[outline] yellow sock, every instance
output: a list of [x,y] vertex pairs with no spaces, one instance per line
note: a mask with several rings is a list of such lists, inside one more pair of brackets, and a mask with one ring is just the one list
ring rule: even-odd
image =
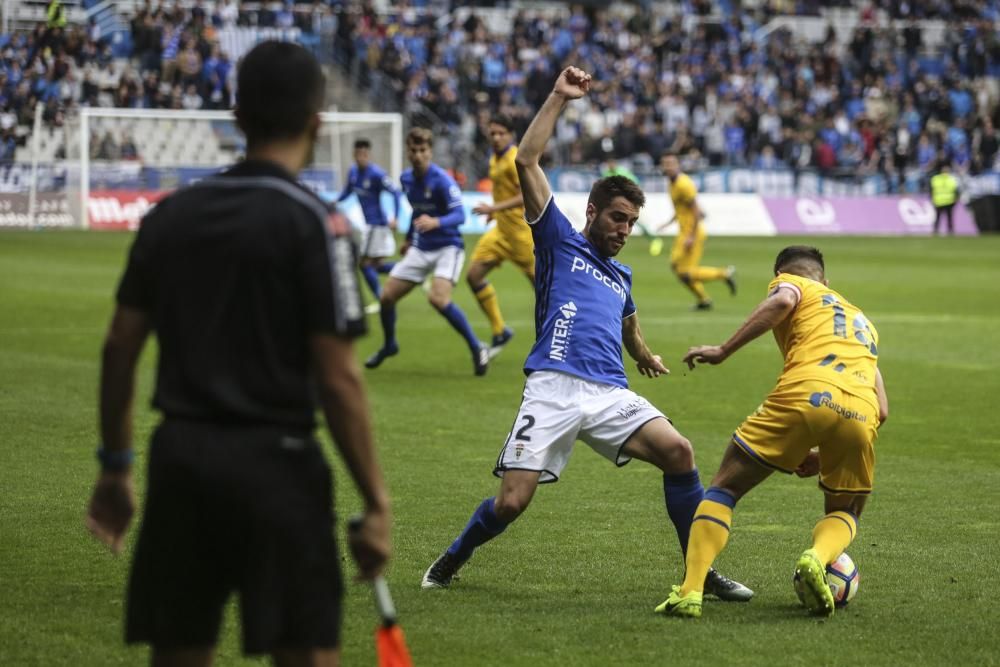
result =
[[831,563],[850,545],[857,533],[857,520],[851,513],[843,511],[836,511],[828,514],[815,525],[813,532],[813,548],[817,553],[821,561],[825,564]]
[[696,267],[689,272],[693,281],[705,281],[722,280],[726,278],[728,269],[715,267]]
[[503,333],[505,323],[500,310],[498,300],[495,289],[491,283],[486,283],[474,292],[481,308],[489,320],[493,336]]
[[692,591],[703,591],[706,576],[714,560],[724,548],[728,540],[733,512],[730,506],[707,498],[700,503],[695,511],[687,549],[685,578],[681,588],[681,594],[685,595]]
[[692,273],[692,278],[689,284],[689,288],[696,296],[699,302],[702,303],[709,301],[711,301],[701,281],[694,279],[693,275]]

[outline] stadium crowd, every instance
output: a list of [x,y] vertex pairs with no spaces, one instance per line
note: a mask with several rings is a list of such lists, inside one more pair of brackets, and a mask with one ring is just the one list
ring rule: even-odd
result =
[[[939,159],[950,159],[961,173],[992,169],[997,156],[998,88],[995,77],[1000,73],[1000,40],[994,27],[1000,3],[992,1],[907,3],[886,1],[856,6],[860,21],[841,54],[835,33],[818,45],[808,45],[783,29],[757,40],[754,33],[776,13],[815,14],[823,2],[760,2],[755,9],[732,10],[733,3],[686,2],[687,15],[658,21],[642,10],[627,20],[593,8],[572,7],[566,17],[554,18],[527,11],[518,12],[509,34],[495,34],[473,13],[460,23],[410,11],[382,17],[368,7],[342,8],[336,41],[337,59],[380,97],[393,94],[405,109],[426,108],[454,133],[473,141],[481,153],[487,152],[486,121],[496,110],[518,120],[523,130],[562,66],[573,63],[595,74],[595,93],[560,119],[553,163],[581,165],[628,158],[636,169],[651,168],[665,150],[681,153],[686,170],[715,166],[814,168],[826,173],[883,174],[892,188],[904,170],[931,171]],[[903,27],[873,21],[880,9],[897,19],[942,19],[948,22],[943,45],[937,53],[927,53],[918,21],[903,20]],[[731,9],[721,20],[689,20],[721,6]]]
[[[686,170],[715,166],[812,169],[829,174],[882,174],[892,189],[907,170],[928,174],[940,159],[949,159],[960,174],[993,169],[998,155],[1000,40],[994,26],[1000,14],[1000,0],[866,1],[761,0],[757,3],[686,1],[675,18],[657,19],[642,6],[628,20],[598,9],[569,5],[563,17],[528,10],[517,13],[509,34],[492,33],[475,13],[452,8],[445,14],[419,0],[379,15],[370,2],[262,3],[249,12],[236,0],[220,0],[207,6],[194,2],[144,6],[131,20],[131,59],[115,60],[110,43],[97,26],[39,25],[34,32],[0,36],[0,159],[11,159],[18,141],[23,144],[36,101],[43,103],[45,123],[60,125],[73,105],[182,109],[231,108],[236,64],[220,47],[217,31],[232,26],[299,27],[305,35],[334,34],[332,56],[384,105],[428,116],[477,153],[477,166],[488,153],[487,118],[499,110],[524,128],[563,65],[574,63],[594,73],[596,92],[560,120],[550,165],[596,164],[625,159],[635,171],[651,170],[665,150],[679,152]],[[855,33],[811,46],[782,28],[760,39],[758,30],[777,14],[814,15],[832,3],[859,14]],[[948,21],[941,48],[929,53],[916,18]],[[893,26],[879,16],[898,19]]]
[[[312,30],[311,12],[293,11],[290,4],[273,11],[266,8],[250,13],[241,13],[238,0],[218,0],[209,14],[199,0],[191,4],[159,4],[155,7],[148,3],[131,18],[130,33],[132,52],[129,60],[115,59],[111,43],[93,20],[86,26],[67,24],[64,16],[37,25],[34,31],[0,35],[0,160],[12,158],[17,144],[25,142],[37,102],[44,104],[43,122],[53,126],[62,126],[66,114],[76,106],[182,109],[223,109],[232,107],[236,65],[220,46],[215,33],[221,28],[250,24],[277,27],[305,26]],[[106,152],[110,139],[106,137],[98,141],[102,155],[117,155],[117,151]]]

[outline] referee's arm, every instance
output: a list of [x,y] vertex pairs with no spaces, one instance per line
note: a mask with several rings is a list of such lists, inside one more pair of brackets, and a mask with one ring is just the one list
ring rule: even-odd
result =
[[335,444],[359,490],[365,504],[362,527],[350,535],[351,547],[363,578],[372,578],[381,573],[390,554],[390,516],[389,499],[375,454],[367,395],[360,368],[355,357],[351,339],[334,335],[314,334],[310,336],[310,345],[316,372],[320,403]]
[[92,534],[111,548],[114,553],[120,552],[135,509],[134,491],[131,472],[132,442],[132,413],[135,373],[140,354],[151,329],[149,316],[140,309],[120,304],[115,311],[103,346],[101,367],[99,409],[100,430],[102,441],[101,449],[107,460],[102,459],[102,468],[94,488],[85,519],[85,525]]

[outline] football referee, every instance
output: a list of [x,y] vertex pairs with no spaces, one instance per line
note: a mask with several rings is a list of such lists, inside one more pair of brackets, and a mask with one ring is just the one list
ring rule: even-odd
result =
[[239,71],[236,118],[247,140],[247,158],[221,174],[182,189],[161,201],[143,220],[117,291],[117,306],[104,344],[100,388],[101,469],[86,516],[89,529],[118,553],[133,513],[131,408],[136,365],[148,333],[156,332],[159,356],[153,405],[163,414],[150,445],[147,496],[127,592],[126,641],[151,643],[153,665],[210,665],[224,605],[232,592],[239,592],[245,654],[270,654],[278,665],[337,665],[339,658],[342,581],[335,538],[331,470],[313,435],[317,399],[338,449],[364,501],[363,523],[349,544],[363,579],[378,575],[389,557],[390,505],[374,451],[366,392],[351,341],[365,329],[348,221],[296,182],[295,175],[309,162],[318,131],[325,81],[316,60],[298,45],[266,41],[247,54]]

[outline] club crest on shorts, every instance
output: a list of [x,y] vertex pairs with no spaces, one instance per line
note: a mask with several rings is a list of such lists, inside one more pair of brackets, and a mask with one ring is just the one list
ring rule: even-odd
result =
[[519,460],[525,448],[525,443],[521,442],[516,442],[514,448],[515,458]]

